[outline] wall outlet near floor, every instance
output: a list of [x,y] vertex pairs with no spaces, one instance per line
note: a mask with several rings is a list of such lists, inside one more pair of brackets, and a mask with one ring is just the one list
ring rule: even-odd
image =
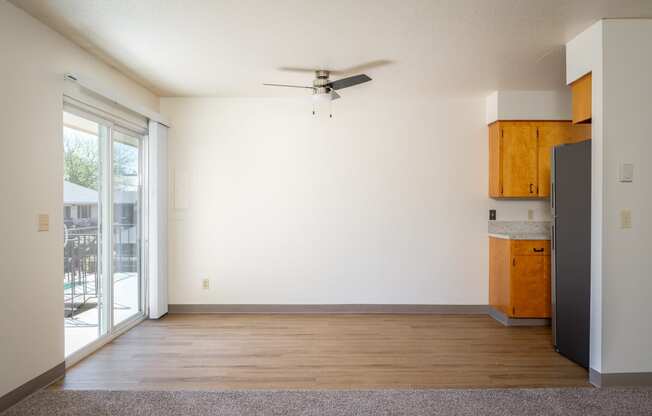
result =
[[528,209],[528,220],[531,221],[534,219],[534,210],[532,209]]
[[622,211],[621,209],[620,215],[621,229],[627,229],[632,228],[632,223],[631,210],[627,209],[623,209]]
[[204,278],[202,281],[202,289],[205,290],[209,290],[210,288],[210,282],[209,278]]

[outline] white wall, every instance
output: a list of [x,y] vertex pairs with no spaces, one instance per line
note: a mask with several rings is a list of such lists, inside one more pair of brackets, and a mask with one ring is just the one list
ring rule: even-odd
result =
[[[648,164],[652,153],[652,132],[650,120],[652,113],[652,19],[629,19],[625,20],[605,20],[604,25],[604,104],[603,113],[604,163],[603,275],[603,373],[632,372],[652,372],[652,255],[652,167]],[[618,167],[621,162],[635,163],[635,176],[633,184],[618,182]],[[633,229],[620,229],[620,209],[631,209]]]
[[[161,99],[161,111],[171,119],[169,148],[170,167],[178,176],[191,178],[180,203],[189,205],[187,209],[170,208],[170,303],[291,304],[401,303],[406,304],[487,304],[488,276],[487,208],[498,207],[501,219],[526,219],[528,206],[544,216],[546,202],[491,202],[487,196],[487,131],[484,98],[451,100],[413,99],[379,101],[367,99],[353,91],[334,104],[334,119],[314,118],[308,101],[285,99]],[[201,278],[211,278],[211,290],[201,290]]]
[[[158,111],[158,98],[100,62],[4,0],[0,0],[0,123],[2,130],[0,137],[0,270],[0,396],[64,361],[62,278],[63,266],[62,237],[63,196],[62,97],[64,72],[74,72],[96,81],[137,103]],[[38,213],[50,214],[50,232],[36,233]]]

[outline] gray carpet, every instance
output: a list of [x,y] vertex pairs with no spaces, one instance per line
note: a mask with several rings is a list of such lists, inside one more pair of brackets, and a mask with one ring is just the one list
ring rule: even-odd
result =
[[652,389],[638,388],[611,389],[576,388],[572,389],[510,389],[442,390],[290,391],[251,390],[245,391],[41,391],[6,411],[2,416],[28,415],[38,416],[79,415],[155,415],[160,416],[197,415],[418,415],[590,415],[652,415]]

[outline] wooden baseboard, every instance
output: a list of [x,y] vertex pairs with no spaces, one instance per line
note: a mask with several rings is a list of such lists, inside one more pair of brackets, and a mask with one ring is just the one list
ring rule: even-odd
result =
[[0,397],[0,413],[12,406],[31,394],[43,388],[64,377],[65,373],[65,362],[62,362],[51,369],[27,382],[6,394]]
[[290,305],[260,304],[170,304],[168,310],[170,314],[249,314],[465,314],[472,315],[476,314],[485,315],[489,312],[487,305],[420,305],[398,304],[304,304]]

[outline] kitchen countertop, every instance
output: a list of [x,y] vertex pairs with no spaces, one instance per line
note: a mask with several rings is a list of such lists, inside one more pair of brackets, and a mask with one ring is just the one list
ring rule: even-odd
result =
[[550,240],[550,234],[536,233],[514,233],[510,234],[504,233],[489,233],[489,237],[504,239],[515,240]]
[[551,223],[548,221],[489,221],[488,226],[488,233],[490,237],[514,240],[550,240],[550,227]]

